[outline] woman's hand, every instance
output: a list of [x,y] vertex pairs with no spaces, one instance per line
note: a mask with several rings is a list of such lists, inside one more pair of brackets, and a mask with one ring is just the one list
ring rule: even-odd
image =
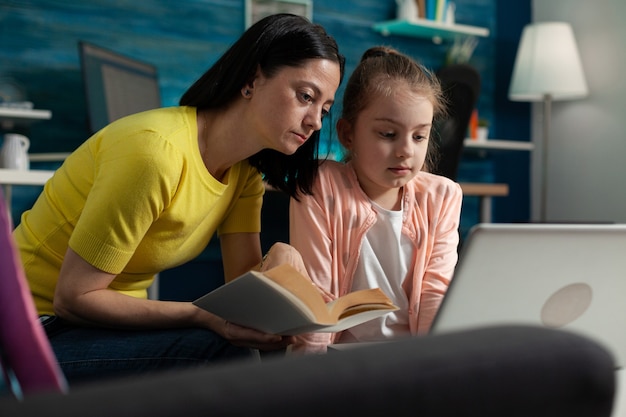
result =
[[265,351],[283,349],[295,343],[295,337],[291,336],[283,336],[264,333],[250,328],[239,326],[224,320],[223,332],[222,336],[235,346],[242,346],[249,347]]
[[202,321],[203,327],[207,327],[219,334],[235,346],[252,348],[266,351],[286,348],[287,346],[295,343],[295,337],[291,336],[283,336],[265,333],[257,330],[237,325],[227,321],[213,314],[198,308],[199,319]]

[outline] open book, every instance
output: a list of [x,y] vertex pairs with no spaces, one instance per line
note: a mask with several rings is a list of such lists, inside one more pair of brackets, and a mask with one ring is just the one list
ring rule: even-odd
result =
[[381,316],[387,313],[398,309],[384,293],[378,288],[355,291],[326,304],[321,293],[311,281],[289,265],[285,264],[263,272],[251,271],[222,286],[194,301],[194,304],[235,324],[256,329],[268,333],[286,335],[294,335],[311,332],[338,332]]

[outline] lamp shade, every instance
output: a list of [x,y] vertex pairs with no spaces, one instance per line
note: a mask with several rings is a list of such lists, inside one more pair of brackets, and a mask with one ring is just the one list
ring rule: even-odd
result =
[[509,91],[509,98],[514,101],[542,101],[545,95],[550,95],[553,100],[567,100],[581,98],[587,95],[588,91],[581,62],[572,28],[568,23],[556,22],[542,22],[525,25],[517,53]]

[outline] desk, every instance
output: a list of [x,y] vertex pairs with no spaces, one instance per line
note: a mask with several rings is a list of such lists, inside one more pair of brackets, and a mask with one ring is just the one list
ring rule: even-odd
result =
[[14,185],[23,185],[42,186],[55,172],[51,170],[26,170],[4,169],[0,168],[0,185],[2,185],[4,189],[4,194],[9,215],[11,217],[11,187]]
[[[27,171],[0,168],[0,186],[3,186],[9,216],[11,216],[11,185],[27,185],[42,186],[51,177],[54,171],[25,170]],[[27,108],[16,108],[0,106],[0,128],[3,130],[9,130],[18,125],[27,125],[34,122],[51,119],[53,113],[49,110],[43,110]]]
[[[3,186],[6,202],[8,206],[9,215],[11,215],[11,185],[22,185],[43,186],[48,179],[54,174],[54,170],[24,170],[6,169],[0,168],[0,186]],[[38,162],[63,161],[70,153],[47,153],[45,154],[29,154],[29,160],[32,162]],[[0,112],[0,117],[6,117],[6,108],[4,112]]]
[[530,142],[507,140],[490,139],[481,141],[473,139],[464,139],[464,148],[482,150],[492,150],[515,151],[532,151],[534,148],[534,144]]
[[460,183],[464,196],[475,196],[479,197],[480,203],[480,221],[483,223],[487,223],[491,222],[492,204],[492,197],[501,197],[509,195],[509,188],[508,184],[500,183]]
[[[509,192],[508,184],[498,183],[461,183],[461,187],[465,196],[478,196],[480,200],[480,222],[491,222],[492,197],[500,197],[507,196]],[[480,140],[468,138],[464,140],[464,149],[470,151],[478,151],[481,156],[487,151],[526,151],[531,152],[534,148],[533,142],[494,139]]]
[[42,185],[53,175],[54,171],[52,170],[24,170],[6,169],[0,168],[0,184],[7,185]]

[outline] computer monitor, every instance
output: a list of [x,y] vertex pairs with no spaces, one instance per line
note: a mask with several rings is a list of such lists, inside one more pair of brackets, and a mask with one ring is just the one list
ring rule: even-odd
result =
[[161,106],[157,69],[154,65],[117,53],[84,41],[79,41],[79,51],[87,105],[89,127],[92,133],[96,132],[111,122],[127,115],[146,110],[157,108]]

